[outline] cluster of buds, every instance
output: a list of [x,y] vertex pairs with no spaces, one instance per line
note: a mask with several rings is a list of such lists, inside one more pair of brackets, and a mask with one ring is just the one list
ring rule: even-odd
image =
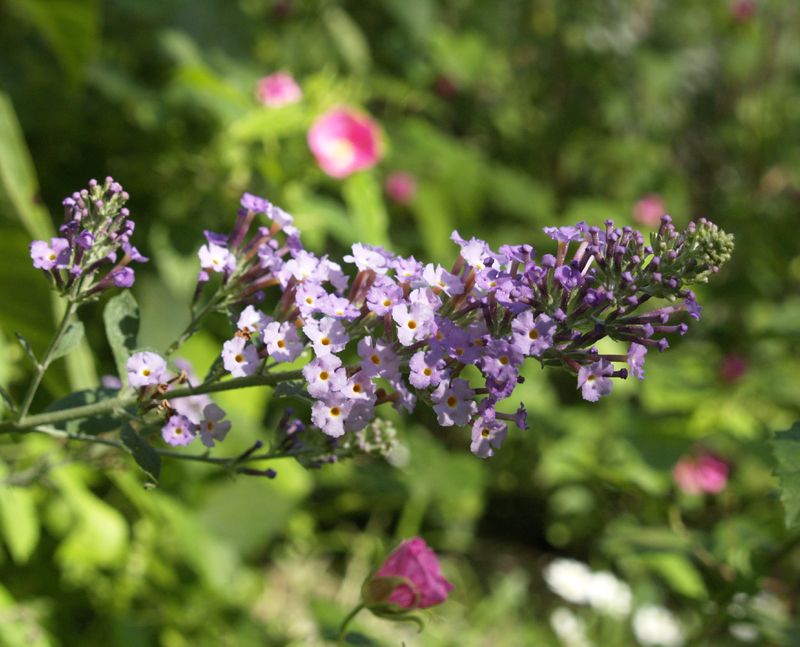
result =
[[[76,193],[62,201],[65,208],[65,220],[59,229],[60,237],[54,237],[49,241],[33,241],[29,247],[34,267],[42,269],[53,286],[74,302],[83,302],[111,287],[130,287],[134,282],[134,270],[128,266],[131,261],[144,262],[148,260],[129,242],[134,229],[134,222],[129,219],[129,211],[124,205],[130,196],[110,176],[102,184],[93,179],[89,183],[89,188]],[[101,276],[101,269],[110,265],[110,270]]]
[[[531,245],[504,245],[495,253],[485,241],[451,236],[462,250],[452,270],[395,255],[383,248],[357,243],[344,261],[355,265],[357,271],[351,283],[338,264],[305,250],[289,215],[262,199],[246,193],[231,237],[205,232],[209,243],[200,250],[202,287],[210,270],[224,273],[221,305],[244,304],[235,337],[224,344],[221,360],[233,377],[248,376],[297,359],[308,348],[314,356],[303,368],[307,393],[313,400],[311,421],[333,439],[363,430],[375,416],[377,406],[389,403],[399,410],[413,411],[419,399],[433,407],[440,425],[472,426],[472,451],[482,457],[490,457],[505,439],[509,420],[525,429],[525,407],[504,414],[499,409],[522,380],[519,370],[529,356],[547,366],[559,366],[575,374],[584,399],[594,401],[612,392],[612,378],[627,378],[628,368],[615,368],[613,362],[626,362],[635,376],[643,380],[644,357],[649,348],[667,349],[666,333],[686,333],[687,323],[670,323],[672,316],[683,311],[698,320],[701,309],[687,285],[706,280],[730,255],[733,238],[704,220],[679,234],[666,215],[647,246],[641,232],[606,221],[604,229],[580,223],[572,227],[544,228],[557,243],[557,255],[545,254],[537,261]],[[263,287],[279,285],[283,293],[270,317],[255,308]],[[605,336],[630,345],[626,355],[602,355],[594,345]],[[258,212],[274,221],[245,244],[248,227]],[[642,314],[635,311],[651,298],[666,299],[671,304]],[[470,364],[482,373],[481,384],[472,384],[461,373]],[[280,230],[287,236],[283,244],[276,238]],[[578,245],[568,260],[569,245]]]

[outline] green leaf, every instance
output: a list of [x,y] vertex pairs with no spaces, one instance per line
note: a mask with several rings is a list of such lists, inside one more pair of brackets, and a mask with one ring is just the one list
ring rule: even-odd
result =
[[778,464],[775,473],[780,478],[781,490],[781,500],[784,506],[785,514],[785,520],[787,527],[795,526],[800,519],[800,421],[796,421],[789,430],[777,432],[773,440],[769,441],[773,448],[774,454]]
[[14,333],[20,343],[23,347],[37,368],[41,366],[40,365],[33,351],[29,342],[25,337],[18,333]]
[[388,242],[388,226],[389,220],[382,194],[380,185],[374,174],[367,172],[360,172],[352,175],[345,180],[343,186],[343,196],[348,207],[354,229],[359,232],[361,241],[374,245],[386,246]]
[[8,392],[0,385],[0,395],[6,408],[10,411],[15,414],[17,413],[17,409],[16,405]]
[[[5,485],[0,485],[0,529],[9,552],[15,564],[23,564],[27,562],[39,542],[40,528],[35,504],[33,491],[25,488]],[[8,473],[7,466],[0,461],[0,479],[6,477]]]
[[326,9],[322,16],[324,22],[342,58],[357,76],[367,72],[371,64],[371,55],[368,41],[361,27],[341,7],[333,5]]
[[[101,387],[93,389],[74,392],[54,402],[48,406],[45,412],[61,411],[96,403],[113,398],[117,396],[117,390]],[[80,420],[73,420],[56,425],[56,428],[69,431],[71,433],[82,433],[95,435],[112,431],[118,428],[121,424],[119,418],[112,414],[104,414]]]
[[304,382],[300,381],[287,381],[278,383],[271,396],[278,398],[295,398],[306,401],[310,403],[314,401],[307,393],[304,386]]
[[109,300],[103,314],[107,338],[112,349],[119,376],[122,380],[127,373],[126,365],[128,359],[137,347],[137,338],[140,322],[138,305],[130,291],[126,290]]
[[313,115],[297,103],[276,109],[270,109],[261,107],[251,110],[232,124],[228,132],[235,139],[246,141],[262,141],[275,139],[285,136],[304,134],[313,122]]
[[15,0],[12,5],[22,17],[28,20],[40,33],[58,59],[65,71],[74,77],[80,76],[86,63],[93,57],[99,47],[100,35],[100,13],[98,0],[26,0],[22,2]]
[[84,335],[84,326],[81,321],[70,323],[59,343],[53,351],[52,360],[62,357],[78,347]]
[[660,552],[642,555],[643,561],[659,574],[673,590],[682,595],[696,599],[704,599],[709,596],[704,582],[699,572],[690,559],[685,554]]
[[131,454],[138,465],[152,480],[155,485],[160,475],[161,465],[161,460],[160,456],[152,446],[138,433],[134,430],[130,424],[126,424],[122,429],[120,435],[120,439],[126,448]]
[[32,239],[47,239],[53,235],[53,227],[47,210],[37,202],[38,186],[35,170],[10,98],[5,93],[0,93],[0,213],[13,213],[26,229]]

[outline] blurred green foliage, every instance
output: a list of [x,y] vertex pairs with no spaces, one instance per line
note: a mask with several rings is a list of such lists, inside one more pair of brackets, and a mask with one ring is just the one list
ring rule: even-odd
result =
[[[27,254],[30,240],[52,236],[64,196],[110,174],[130,193],[136,245],[154,261],[133,287],[142,314],[141,344],[163,348],[184,329],[196,274],[202,230],[228,231],[243,190],[262,195],[294,215],[308,247],[338,259],[357,240],[447,265],[456,259],[451,230],[499,244],[528,242],[545,254],[553,250],[541,227],[578,222],[632,224],[635,202],[657,192],[679,226],[704,216],[737,236],[733,262],[697,293],[704,317],[662,356],[648,356],[645,382],[630,379],[597,405],[582,401],[571,378],[530,368],[519,392],[530,412],[530,431],[513,431],[498,454],[486,462],[470,454],[465,429],[439,429],[429,411],[396,421],[405,451],[394,462],[358,462],[308,472],[295,463],[279,463],[277,480],[232,479],[205,466],[165,460],[158,490],[146,490],[130,458],[97,446],[64,445],[32,434],[0,445],[0,645],[218,646],[327,644],[378,556],[400,538],[422,533],[439,552],[456,590],[422,634],[360,615],[354,625],[364,645],[558,645],[546,619],[559,600],[545,588],[540,569],[554,555],[571,556],[615,572],[631,584],[638,603],[662,603],[678,613],[696,645],[733,645],[728,607],[736,593],[770,592],[789,610],[750,618],[759,628],[758,644],[793,644],[800,629],[787,619],[800,597],[799,531],[785,528],[768,438],[800,417],[797,213],[800,190],[800,15],[795,1],[548,0],[0,0],[0,384],[16,397],[25,389],[28,360],[13,334],[23,334],[38,353],[46,345],[57,308]],[[338,103],[360,107],[380,121],[389,143],[385,160],[376,168],[339,181],[322,174],[304,137],[315,117]],[[96,386],[96,374],[116,374],[113,355],[104,338],[100,303],[82,311],[87,343],[54,367],[33,410],[75,389]],[[269,436],[285,405],[259,390],[220,394],[234,426],[224,449],[233,454]],[[694,497],[678,492],[669,472],[681,454],[712,449],[733,466],[729,485],[719,496]],[[256,80],[279,69],[291,72],[305,92],[302,102],[270,110],[253,99]],[[211,365],[230,330],[221,318],[182,349],[201,374]],[[384,198],[382,182],[395,169],[416,176],[417,196],[405,207]],[[635,644],[622,625],[613,644]],[[783,470],[797,479],[796,460]]]

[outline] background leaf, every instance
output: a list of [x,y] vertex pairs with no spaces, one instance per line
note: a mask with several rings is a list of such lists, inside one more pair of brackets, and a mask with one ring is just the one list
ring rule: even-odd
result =
[[120,379],[124,380],[127,373],[126,365],[129,357],[136,349],[138,344],[137,339],[139,328],[139,308],[130,290],[125,290],[118,295],[111,298],[104,309],[103,316],[107,338],[112,350]]

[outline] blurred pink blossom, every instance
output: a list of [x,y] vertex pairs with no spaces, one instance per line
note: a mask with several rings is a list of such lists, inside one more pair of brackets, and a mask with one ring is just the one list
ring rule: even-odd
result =
[[400,171],[396,171],[387,175],[384,184],[385,191],[390,200],[398,204],[403,205],[409,204],[415,198],[417,190],[416,178],[410,173]]
[[730,15],[736,20],[740,22],[746,22],[753,18],[757,10],[757,6],[755,0],[735,0],[730,6]]
[[689,495],[699,495],[705,493],[716,494],[724,490],[727,484],[730,469],[727,463],[720,458],[710,453],[704,453],[695,458],[686,456],[680,459],[672,471],[674,480],[680,490]]
[[367,115],[348,107],[337,107],[320,116],[314,123],[308,133],[308,144],[323,171],[334,178],[344,178],[357,171],[373,167],[383,156],[383,142],[381,130],[377,122]]
[[722,381],[728,383],[734,383],[741,379],[748,371],[748,364],[744,357],[736,353],[732,353],[725,356],[722,360],[719,369],[719,376]]
[[661,196],[655,192],[644,196],[633,206],[633,218],[635,221],[645,225],[654,227],[660,225],[660,218],[667,213],[665,204]]
[[277,108],[300,101],[302,97],[302,91],[292,76],[285,72],[276,72],[259,80],[256,87],[256,97],[259,102],[270,108]]

